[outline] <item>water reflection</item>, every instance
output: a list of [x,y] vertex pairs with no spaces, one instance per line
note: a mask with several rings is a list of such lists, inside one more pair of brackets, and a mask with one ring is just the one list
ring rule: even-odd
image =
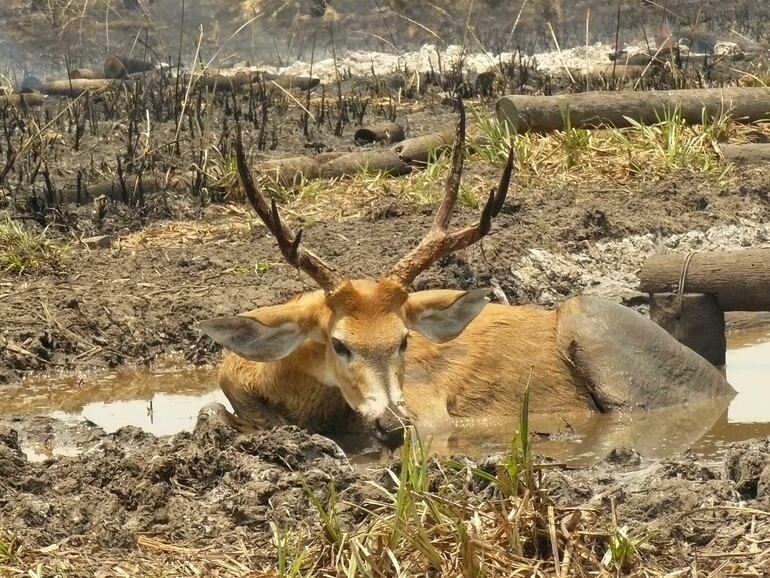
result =
[[[726,443],[770,434],[770,327],[764,325],[728,334],[727,377],[738,391],[736,398],[652,411],[578,418],[573,416],[543,417],[533,415],[530,428],[535,433],[537,451],[563,462],[586,465],[602,458],[614,447],[634,448],[646,457],[657,458],[690,450],[707,457],[716,455]],[[134,425],[159,436],[193,428],[200,408],[213,401],[229,405],[217,386],[216,369],[168,363],[149,369],[126,370],[94,376],[74,376],[25,382],[22,386],[0,390],[0,415],[40,414],[71,422],[86,419],[111,432],[126,425]],[[432,438],[432,448],[441,453],[462,453],[478,457],[506,450],[517,424],[513,419],[481,422],[466,421],[451,431],[423,432]],[[354,445],[361,461],[370,462],[372,455],[362,451],[366,446]]]
[[194,426],[199,409],[208,403],[215,401],[228,405],[226,398],[217,385],[216,370],[212,368],[194,368],[177,363],[168,362],[149,369],[145,368],[106,373],[84,377],[75,375],[43,380],[29,380],[19,387],[0,390],[0,414],[10,415],[23,414],[45,414],[70,423],[86,419],[111,432],[127,425],[136,426],[156,435],[167,435],[190,429]]

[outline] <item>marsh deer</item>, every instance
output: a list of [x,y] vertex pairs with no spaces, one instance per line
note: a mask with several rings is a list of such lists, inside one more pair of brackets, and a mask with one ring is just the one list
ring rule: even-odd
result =
[[202,330],[229,351],[220,369],[220,384],[239,418],[255,425],[293,423],[317,432],[332,433],[358,428],[362,424],[386,445],[399,444],[404,423],[437,427],[463,417],[478,418],[516,416],[526,387],[530,392],[531,413],[586,414],[640,406],[649,408],[682,403],[689,400],[731,395],[733,391],[719,371],[642,316],[618,304],[590,297],[571,298],[555,310],[488,303],[485,289],[408,291],[417,276],[440,258],[478,242],[490,231],[492,220],[503,208],[514,164],[512,150],[497,188],[490,195],[476,224],[451,232],[450,223],[460,184],[464,156],[465,120],[462,107],[444,196],[428,234],[381,279],[348,279],[301,244],[302,231],[292,232],[281,219],[275,201],[269,203],[253,179],[238,135],[235,145],[239,180],[253,208],[276,240],[284,259],[313,278],[322,290],[301,295],[288,303],[261,308],[236,316],[203,321]]

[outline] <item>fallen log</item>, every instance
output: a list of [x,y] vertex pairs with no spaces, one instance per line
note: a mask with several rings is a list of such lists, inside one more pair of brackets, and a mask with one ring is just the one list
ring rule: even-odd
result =
[[102,79],[106,78],[104,72],[91,68],[76,68],[69,71],[69,78],[74,79]]
[[357,144],[384,143],[391,144],[403,141],[405,137],[404,129],[402,125],[395,123],[387,123],[372,126],[362,127],[357,130],[354,135],[354,142]]
[[614,63],[594,65],[588,72],[584,69],[572,69],[571,73],[574,79],[581,77],[587,80],[589,86],[601,86],[602,83],[612,79],[623,82],[637,79],[646,74],[651,74],[649,67],[638,65],[628,65],[621,63],[614,65]]
[[[220,92],[237,92],[243,89],[255,80],[254,78],[246,72],[241,72],[231,75],[226,75],[219,73],[211,73],[207,72],[202,74],[194,74],[192,79],[194,84],[200,85],[210,90]],[[190,78],[190,73],[184,75],[184,82],[189,84]]]
[[257,168],[258,172],[277,184],[286,187],[290,187],[298,185],[307,180],[315,179],[320,176],[320,171],[318,162],[312,157],[291,157],[289,158],[271,160],[260,163]]
[[568,117],[573,128],[593,128],[604,126],[627,127],[635,121],[645,124],[655,124],[668,112],[678,111],[684,121],[691,124],[699,124],[706,117],[716,117],[722,114],[729,114],[734,121],[745,123],[755,122],[770,117],[770,87],[726,88],[631,92],[594,92],[548,96],[511,95],[500,98],[496,106],[497,119],[501,122],[508,122],[516,132],[545,132],[565,129],[565,122]]
[[640,273],[640,290],[651,294],[660,293],[676,293],[680,290],[679,285],[680,277],[684,277],[684,286],[681,291],[688,293],[701,293],[714,295],[722,311],[770,311],[770,249],[751,249],[749,250],[701,253],[692,254],[687,264],[687,254],[672,254],[654,255],[647,260]]
[[649,53],[641,52],[628,55],[625,51],[617,54],[609,54],[609,60],[615,62],[619,65],[645,66],[651,62],[651,57]]
[[632,54],[628,54],[625,50],[615,54],[610,54],[609,59],[619,64],[623,64],[640,65],[645,66],[651,63],[655,66],[660,66],[668,62],[676,61],[679,57],[679,50],[677,46],[665,46],[658,50],[652,49],[648,52],[639,52]]
[[312,77],[276,74],[265,72],[263,72],[263,78],[266,84],[274,83],[280,87],[289,90],[295,88],[304,91],[308,91],[317,87],[320,83],[320,79]]
[[44,97],[38,93],[20,93],[18,94],[14,94],[0,95],[0,108],[3,108],[7,106],[18,108],[37,107],[43,105]]
[[589,76],[596,78],[609,78],[626,79],[631,78],[633,79],[641,77],[644,73],[649,71],[649,67],[645,65],[635,64],[628,64],[621,62],[616,63],[602,64],[595,65],[591,68]]
[[722,157],[726,160],[740,166],[759,165],[765,164],[770,165],[770,143],[752,143],[748,144],[724,144],[719,146]]
[[79,189],[75,186],[70,186],[58,191],[58,203],[69,203],[82,204],[90,202],[99,197],[104,197],[110,200],[129,203],[133,202],[137,196],[148,195],[164,189],[165,183],[164,178],[144,174],[139,182],[139,177],[132,175],[126,175],[123,180],[125,192],[118,177],[89,184],[83,183]]
[[123,81],[108,79],[72,79],[68,80],[52,80],[44,82],[40,87],[40,92],[46,95],[76,97],[85,92],[94,92],[121,86]]
[[413,169],[395,151],[386,149],[377,151],[361,151],[344,154],[319,166],[321,178],[332,178],[356,175],[363,172],[382,173],[393,176],[408,174]]
[[153,71],[156,66],[151,63],[135,59],[124,57],[118,57],[114,55],[109,55],[105,60],[103,65],[104,75],[106,78],[115,79],[124,78],[131,74]]
[[447,129],[443,131],[424,135],[404,140],[390,148],[405,162],[411,164],[426,165],[429,161],[432,155],[439,151],[451,147],[454,141],[455,133],[455,129]]

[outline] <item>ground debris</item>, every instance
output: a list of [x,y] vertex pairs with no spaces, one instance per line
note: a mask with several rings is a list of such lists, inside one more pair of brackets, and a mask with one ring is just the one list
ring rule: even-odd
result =
[[[767,508],[770,439],[736,443],[727,450],[725,464],[705,464],[689,456],[642,464],[632,458],[627,465],[606,460],[591,468],[572,470],[545,466],[516,492],[500,482],[510,473],[510,459],[494,456],[477,465],[465,457],[432,458],[414,443],[386,470],[354,471],[334,442],[293,427],[280,427],[244,436],[203,412],[194,430],[162,439],[129,427],[110,434],[92,432],[91,449],[80,455],[29,463],[21,451],[16,433],[6,425],[0,430],[0,486],[0,566],[24,573],[37,565],[66,576],[94,576],[106,568],[120,567],[127,576],[140,576],[163,570],[167,577],[199,572],[230,576],[261,575],[292,559],[309,574],[340,571],[333,556],[361,556],[368,563],[392,570],[389,549],[404,570],[435,567],[448,574],[468,563],[493,575],[507,568],[541,568],[541,575],[556,575],[555,555],[561,576],[579,576],[592,571],[652,575],[690,568],[696,559],[701,571],[750,571],[770,562],[766,547],[770,538],[770,512]],[[421,536],[433,542],[435,550],[405,535]],[[611,551],[610,545],[629,548],[623,559]],[[401,523],[394,517],[403,503]],[[634,456],[618,450],[612,456]]]

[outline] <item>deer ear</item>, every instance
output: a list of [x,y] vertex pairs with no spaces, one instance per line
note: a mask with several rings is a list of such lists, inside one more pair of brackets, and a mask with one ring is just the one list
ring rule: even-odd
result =
[[203,332],[216,342],[240,356],[250,360],[263,362],[277,360],[287,356],[299,346],[308,336],[297,321],[285,321],[275,326],[269,326],[249,317],[241,316],[234,316],[211,319],[201,322],[200,327]]
[[485,289],[480,289],[461,293],[450,291],[427,291],[410,294],[405,306],[405,316],[407,326],[434,342],[441,343],[455,339],[482,310],[488,301],[487,296],[489,291]]

